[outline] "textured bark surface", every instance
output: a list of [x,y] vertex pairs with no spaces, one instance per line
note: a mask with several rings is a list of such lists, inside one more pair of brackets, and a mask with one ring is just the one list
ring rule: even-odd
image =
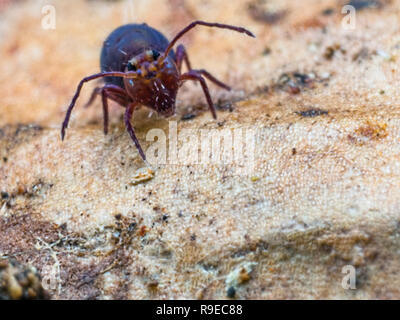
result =
[[[398,1],[351,1],[357,9],[355,30],[346,30],[343,26],[342,1],[257,1],[231,0],[229,6],[218,0],[198,1],[83,1],[52,1],[56,10],[56,30],[42,29],[42,4],[38,1],[6,1],[0,8],[0,249],[0,256],[35,266],[43,278],[42,282],[53,298],[141,299],[164,298],[220,299],[228,296],[240,299],[355,298],[399,299],[400,207],[399,81],[398,58],[400,50]],[[60,141],[60,123],[80,78],[98,71],[99,52],[104,38],[117,26],[130,22],[145,22],[163,32],[169,39],[186,24],[195,19],[223,22],[247,27],[257,35],[256,40],[228,31],[198,27],[183,39],[194,67],[207,69],[234,88],[229,94],[210,84],[211,94],[219,110],[216,122],[207,111],[200,86],[185,85],[178,94],[178,114],[168,120],[152,115],[144,107],[135,113],[134,126],[145,151],[153,144],[145,139],[152,128],[162,129],[168,138],[170,126],[176,123],[179,134],[190,128],[198,138],[201,130],[239,129],[254,133],[255,150],[249,154],[248,171],[238,165],[226,163],[196,164],[169,163],[153,165],[154,176],[149,176],[122,123],[122,108],[112,104],[110,134],[103,136],[100,98],[89,110],[82,107],[95,83],[86,86],[75,110],[64,142]],[[356,290],[344,290],[342,267],[352,265],[356,270]],[[179,149],[193,144],[183,140],[178,141]]]

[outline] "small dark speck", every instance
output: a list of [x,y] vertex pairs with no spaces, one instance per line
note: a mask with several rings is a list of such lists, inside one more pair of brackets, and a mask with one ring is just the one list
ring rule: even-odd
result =
[[263,10],[262,6],[256,2],[257,3],[250,3],[248,6],[248,11],[251,17],[256,21],[262,22],[271,25],[278,23],[281,20],[286,16],[286,11],[282,11],[272,12]]
[[181,210],[178,214],[178,217],[183,217],[183,214]]
[[137,224],[138,223],[135,222],[131,223],[128,227],[128,231],[131,232],[135,230],[137,225]]
[[296,155],[297,153],[297,152],[296,148],[292,148],[292,155]]
[[217,122],[218,126],[221,127],[225,124],[226,121],[221,121]]
[[196,117],[196,115],[192,113],[190,113],[183,115],[181,118],[181,120],[186,121],[190,120]]
[[334,13],[334,9],[330,8],[328,8],[322,11],[322,13],[323,15],[328,16],[333,14]]
[[328,113],[328,111],[317,108],[309,108],[309,109],[301,111],[296,111],[296,115],[297,114],[303,117],[314,117],[323,115],[327,115]]
[[2,199],[6,199],[9,198],[9,194],[6,192],[1,192],[1,197]]
[[3,157],[3,161],[6,163],[8,160],[8,158],[7,157]]
[[234,298],[236,294],[236,291],[234,287],[232,286],[228,288],[227,293],[226,293],[228,298]]
[[116,220],[120,220],[122,217],[122,215],[121,214],[117,214],[114,216]]
[[35,131],[40,131],[44,128],[38,125],[23,125],[21,124],[16,128],[15,135],[18,135],[20,132],[24,132],[32,130]]
[[153,291],[157,290],[159,283],[157,281],[153,281],[149,283],[147,284],[149,285],[147,285],[149,289],[149,290]]
[[167,215],[163,215],[162,218],[163,221],[166,222],[168,221],[169,216]]
[[310,79],[309,75],[300,73],[298,72],[294,72],[293,75],[295,78],[299,80],[301,84],[306,84],[309,80]]
[[219,102],[216,106],[217,109],[223,111],[227,111],[232,112],[234,108],[233,109],[233,104],[230,102],[225,102],[221,103]]
[[271,48],[270,47],[266,47],[263,52],[264,57],[265,56],[270,54],[271,52]]
[[190,237],[190,239],[191,241],[195,241],[196,239],[196,234],[192,234]]

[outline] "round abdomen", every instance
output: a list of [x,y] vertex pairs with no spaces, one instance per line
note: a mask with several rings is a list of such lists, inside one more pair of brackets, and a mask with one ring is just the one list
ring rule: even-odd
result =
[[[152,49],[160,52],[161,53],[165,51],[169,43],[166,37],[161,33],[155,29],[150,27],[146,24],[128,24],[119,27],[112,32],[103,43],[100,59],[101,72],[119,71],[123,72],[127,64],[130,59],[146,50]],[[124,89],[123,79],[118,77],[106,77],[104,82],[115,84]],[[175,60],[175,56],[172,50],[169,56]]]

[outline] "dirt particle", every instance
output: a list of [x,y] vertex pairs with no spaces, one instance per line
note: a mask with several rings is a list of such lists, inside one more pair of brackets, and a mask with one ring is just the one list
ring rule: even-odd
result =
[[326,8],[328,9],[324,9],[322,12],[322,15],[327,16],[333,15],[332,14],[336,11],[332,8]]
[[196,116],[197,115],[193,113],[189,113],[184,115],[181,117],[181,120],[186,121],[194,119]]
[[322,109],[316,108],[312,108],[311,106],[311,108],[301,111],[294,112],[302,117],[315,117],[325,115],[329,114],[328,113],[328,111]]
[[148,283],[147,286],[147,287],[149,291],[154,293],[154,292],[158,290],[158,285],[160,284],[156,281],[152,281]]
[[370,52],[369,51],[366,47],[363,47],[353,55],[352,60],[352,61],[357,62],[355,61],[361,62],[361,61],[366,59],[370,56]]
[[138,233],[140,237],[141,237],[145,236],[148,232],[149,231],[147,227],[148,226],[141,226]]
[[228,292],[231,287],[235,289],[236,288],[240,285],[242,285],[249,281],[254,268],[257,264],[258,263],[252,262],[244,262],[228,274],[225,281],[227,290]]
[[232,102],[218,102],[216,106],[216,108],[217,110],[226,111],[232,112],[234,110]]
[[236,291],[234,287],[232,286],[228,288],[226,294],[228,298],[234,298],[236,294]]
[[361,145],[365,144],[369,140],[377,140],[382,139],[388,136],[387,127],[386,123],[369,120],[365,124],[359,127],[355,130],[353,134],[348,134],[348,139],[353,143]]
[[128,231],[129,233],[133,232],[136,228],[137,227],[137,223],[135,222],[131,223],[130,223],[128,227]]
[[343,49],[340,44],[335,44],[331,46],[328,46],[325,50],[324,55],[323,55],[326,60],[332,60],[336,53],[337,52],[341,52],[342,54],[346,54],[346,50]]
[[21,133],[25,133],[32,132],[35,134],[36,132],[44,130],[43,129],[43,127],[39,125],[33,124],[26,125],[24,124],[18,124],[15,131],[14,135],[17,136]]
[[239,277],[238,282],[240,284],[244,283],[250,280],[250,276],[247,269],[246,268],[242,268],[239,273]]
[[332,60],[333,56],[334,56],[335,50],[331,47],[327,47],[324,53],[324,58],[328,60]]
[[316,87],[316,83],[321,82],[325,82],[330,79],[326,78],[319,77],[314,73],[303,73],[295,71],[295,72],[281,74],[276,83],[272,86],[274,89],[278,89],[287,92],[291,94],[298,94],[302,91],[306,89],[313,89]]
[[271,48],[269,47],[267,47],[263,50],[262,55],[266,56],[270,54],[271,54]]
[[49,299],[47,292],[42,288],[40,276],[35,268],[29,266],[25,266],[13,259],[2,261],[0,265],[0,300],[21,300],[44,299]]
[[150,180],[154,178],[154,171],[151,169],[147,167],[143,168],[141,168],[137,170],[135,175],[132,180],[131,185],[136,185]]
[[268,4],[261,0],[258,0],[253,2],[248,5],[248,12],[251,17],[256,21],[265,23],[271,25],[276,24],[279,22],[286,16],[287,12],[284,10],[279,10],[268,8]]
[[363,136],[375,139],[383,138],[387,137],[388,133],[387,132],[387,125],[386,123],[376,122],[367,121],[366,125],[359,128],[355,131]]

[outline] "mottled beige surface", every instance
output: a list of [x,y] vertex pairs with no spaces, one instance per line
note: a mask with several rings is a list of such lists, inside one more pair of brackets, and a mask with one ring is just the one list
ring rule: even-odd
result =
[[[0,10],[0,189],[3,193],[0,208],[0,254],[34,265],[41,273],[53,298],[146,299],[227,298],[227,287],[235,285],[238,299],[303,298],[399,298],[400,210],[399,78],[397,57],[400,53],[398,1],[381,1],[381,7],[358,10],[356,29],[349,31],[342,28],[341,1],[252,1],[256,12],[269,12],[267,21],[260,21],[248,1],[230,1],[229,7],[221,1],[135,1],[132,7],[128,2],[90,1],[52,1],[57,11],[57,30],[43,30],[40,23],[42,2],[38,1],[17,2]],[[253,167],[249,172],[240,172],[238,167],[224,164],[202,165],[153,165],[154,179],[135,184],[136,171],[144,166],[122,125],[120,107],[112,107],[112,127],[109,136],[103,136],[100,101],[87,111],[81,107],[94,85],[87,85],[75,110],[64,143],[59,140],[59,127],[79,78],[98,71],[98,55],[104,37],[118,25],[132,21],[145,22],[162,30],[169,37],[194,18],[246,26],[256,34],[257,40],[223,30],[198,28],[182,40],[187,47],[194,66],[206,68],[235,88],[228,94],[210,84],[214,101],[223,106],[232,103],[233,112],[220,110],[216,122],[205,109],[200,86],[185,85],[179,94],[178,115],[169,120],[177,121],[178,129],[233,129],[254,130],[256,139]],[[154,116],[148,119],[148,110],[135,112],[134,124],[143,147],[147,150],[146,133],[153,128],[163,129],[168,136],[168,121]],[[283,72],[293,78],[295,72],[311,75],[315,80],[294,90],[281,82]],[[344,290],[341,285],[344,265],[354,265],[357,271],[357,290]],[[311,108],[324,111],[314,117],[300,115]],[[197,114],[194,119],[183,121],[181,116],[188,113]],[[335,9],[332,15],[321,14],[327,8]],[[271,12],[278,12],[276,21],[271,21]]]

